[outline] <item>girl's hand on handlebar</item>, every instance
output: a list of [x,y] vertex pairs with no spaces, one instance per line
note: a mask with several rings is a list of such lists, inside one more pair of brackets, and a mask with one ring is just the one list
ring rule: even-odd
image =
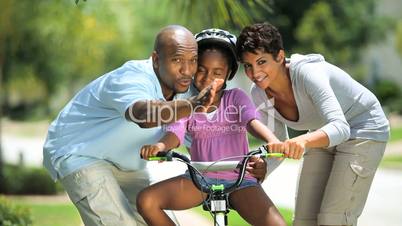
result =
[[259,181],[263,181],[267,172],[267,165],[265,161],[261,158],[255,156],[251,156],[247,165],[246,169],[249,174],[254,177]]
[[151,157],[156,156],[158,152],[164,151],[166,145],[160,142],[155,144],[149,145],[145,145],[141,148],[140,153],[142,158],[146,160],[148,160],[150,156]]

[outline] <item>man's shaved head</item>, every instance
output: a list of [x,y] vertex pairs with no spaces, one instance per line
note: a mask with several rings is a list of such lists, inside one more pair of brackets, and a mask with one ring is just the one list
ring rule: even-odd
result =
[[160,30],[156,37],[152,57],[154,71],[160,82],[163,94],[167,100],[172,98],[177,93],[182,93],[186,91],[190,85],[193,77],[197,69],[197,43],[193,35],[189,30],[182,26],[176,25],[170,25]]
[[187,42],[191,42],[196,43],[196,41],[192,33],[186,28],[182,26],[178,25],[170,25],[160,30],[156,37],[154,45],[154,51],[161,53],[169,46],[174,46],[178,44],[179,43]]

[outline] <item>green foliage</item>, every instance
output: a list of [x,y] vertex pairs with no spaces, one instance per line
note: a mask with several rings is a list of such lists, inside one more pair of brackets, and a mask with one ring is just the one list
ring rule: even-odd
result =
[[[1,17],[0,28],[0,70],[3,83],[1,90],[6,112],[13,113],[14,109],[22,111],[37,107],[46,108],[50,106],[50,100],[60,89],[66,87],[70,97],[85,83],[108,70],[120,64],[123,58],[128,58],[128,51],[122,51],[126,49],[132,50],[128,40],[121,33],[116,25],[116,14],[109,9],[109,3],[89,4],[81,4],[77,7],[70,1],[65,0],[53,1],[19,1],[5,0],[0,2],[0,13]],[[49,114],[52,109],[48,109],[44,114]],[[54,107],[59,109],[62,103]],[[28,111],[24,114],[32,113]]]
[[264,16],[264,20],[257,20],[253,22],[267,21],[277,26],[282,35],[283,42],[286,50],[290,52],[294,50],[299,44],[295,37],[295,31],[299,26],[301,21],[307,10],[311,8],[315,1],[309,0],[300,0],[296,1],[292,0],[271,0],[270,6],[272,9],[272,13],[267,13],[264,9],[260,8],[259,10]]
[[402,20],[401,20],[397,23],[396,28],[396,46],[397,50],[401,57],[402,57]]
[[30,214],[29,209],[14,205],[10,203],[10,201],[5,198],[1,196],[0,197],[0,225],[5,226],[24,226],[31,225],[32,222]]
[[[330,5],[324,2],[319,2],[306,12],[305,16],[302,21],[296,32],[296,36],[302,45],[302,52],[306,52],[310,51],[314,52],[318,52],[324,55],[328,58],[335,58],[331,57],[332,53],[332,48],[328,48],[328,45],[337,45],[337,43],[341,42],[341,38],[339,34],[338,36],[339,29],[331,10]],[[348,52],[344,50],[339,52],[342,58],[350,58],[347,56]]]
[[[75,0],[75,3],[78,4],[79,2],[79,0]],[[85,2],[87,0],[82,0]]]
[[[189,27],[194,31],[199,31],[208,27],[216,27],[230,29],[239,29],[254,22],[254,21],[263,19],[263,14],[272,14],[271,6],[265,1],[261,0],[243,1],[221,0],[222,1],[208,0],[201,1],[195,0],[184,1],[166,0],[161,8],[167,8],[171,10],[164,10],[162,16],[171,20],[175,20],[184,25]],[[161,4],[160,1],[153,1],[157,4]]]
[[378,99],[382,102],[387,102],[393,99],[395,99],[399,97],[402,94],[397,84],[396,83],[389,80],[381,80],[376,82],[374,87],[374,91],[377,95]]
[[303,52],[318,52],[324,54],[327,59],[333,63],[346,66],[356,64],[359,59],[360,50],[369,43],[380,39],[384,37],[385,32],[391,24],[387,18],[380,17],[375,14],[375,1],[371,0],[367,1],[355,1],[337,0],[335,1],[319,1],[312,5],[312,7],[306,11],[300,24],[296,30],[296,39],[298,42],[298,51]]
[[126,60],[147,58],[151,55],[154,38],[160,28],[169,24],[181,24],[196,32],[208,27],[218,27],[237,32],[244,26],[255,22],[268,21],[277,26],[283,35],[285,47],[290,52],[320,52],[331,62],[339,65],[343,68],[351,68],[353,75],[363,81],[366,70],[357,64],[360,58],[360,50],[369,43],[380,39],[391,23],[375,14],[375,0],[359,1],[338,0],[332,1],[302,0],[298,1],[284,0],[265,1],[261,0],[245,1],[224,0],[220,1],[209,0],[201,1],[191,0],[187,1],[131,0],[107,1],[62,0],[54,1],[25,1],[3,0],[0,3],[0,81],[0,93],[6,115],[22,118],[53,115],[87,82],[119,66]]
[[21,166],[14,165],[10,165],[6,164],[4,168],[4,173],[5,179],[4,181],[6,189],[6,194],[55,194],[61,191],[62,189],[60,185],[55,183],[44,168],[28,168]]
[[42,168],[36,168],[29,170],[25,175],[24,180],[24,184],[22,192],[26,194],[56,194],[57,192],[57,188],[55,183],[50,177],[47,171]]
[[388,80],[380,80],[375,82],[374,89],[373,91],[376,95],[379,100],[382,104],[387,106],[389,111],[391,112],[395,112],[401,114],[402,114],[402,101],[401,103],[402,93],[400,87],[395,82]]

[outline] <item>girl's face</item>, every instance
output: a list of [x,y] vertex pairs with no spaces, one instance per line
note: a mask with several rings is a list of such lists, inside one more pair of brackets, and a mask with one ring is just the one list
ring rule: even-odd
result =
[[[214,79],[221,79],[225,80],[229,73],[229,69],[228,62],[227,58],[219,51],[214,49],[206,49],[199,57],[198,62],[198,66],[197,71],[194,77],[194,83],[198,90],[201,90],[208,86]],[[216,89],[219,90],[222,88],[223,84]]]
[[270,87],[274,83],[278,76],[281,68],[283,65],[284,51],[282,50],[279,52],[276,59],[273,58],[273,55],[262,50],[257,50],[256,53],[248,52],[243,53],[242,58],[242,64],[243,62],[245,72],[249,79],[253,82],[259,87],[264,90]]

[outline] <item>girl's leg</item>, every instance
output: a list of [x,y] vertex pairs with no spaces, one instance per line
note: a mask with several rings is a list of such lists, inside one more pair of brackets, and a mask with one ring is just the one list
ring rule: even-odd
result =
[[276,207],[260,186],[251,186],[232,192],[229,197],[230,205],[249,223],[256,226],[286,226],[286,223]]
[[207,195],[201,193],[193,184],[191,180],[178,176],[152,185],[141,191],[137,198],[137,207],[138,211],[142,216],[148,225],[175,225],[163,210],[165,209],[176,210],[181,210],[190,208],[199,205],[206,196]]

